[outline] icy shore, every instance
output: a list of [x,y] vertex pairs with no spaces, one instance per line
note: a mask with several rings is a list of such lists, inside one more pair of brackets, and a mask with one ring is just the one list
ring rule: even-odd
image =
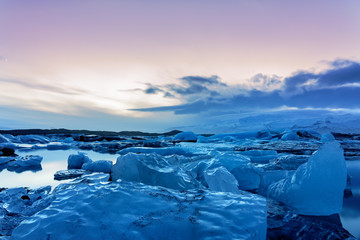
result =
[[[72,182],[61,184],[50,192],[49,187],[31,190],[27,188],[0,189],[0,234],[6,238],[17,239],[98,239],[104,236],[108,239],[274,239],[281,236],[302,239],[330,237],[334,239],[352,239],[351,234],[341,227],[341,222],[329,222],[341,209],[347,178],[345,159],[353,159],[359,156],[357,136],[333,134],[321,134],[307,130],[296,130],[274,131],[261,131],[203,136],[189,132],[181,133],[174,137],[164,136],[134,138],[126,137],[111,138],[81,137],[77,135],[0,135],[0,168],[18,172],[34,171],[33,166],[41,166],[42,156],[31,156],[32,150],[63,151],[70,148],[80,152],[63,158],[68,160],[68,170],[58,169],[54,173],[57,180],[76,178]],[[91,159],[80,150],[89,149],[99,152],[118,153],[117,163],[100,159]],[[312,226],[319,231],[303,231]]]

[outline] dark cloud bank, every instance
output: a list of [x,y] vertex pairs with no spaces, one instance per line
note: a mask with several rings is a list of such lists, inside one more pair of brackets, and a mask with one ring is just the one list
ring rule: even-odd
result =
[[[217,111],[249,110],[258,109],[278,108],[284,106],[302,108],[360,108],[360,63],[347,60],[337,60],[332,62],[327,70],[319,73],[304,71],[299,71],[286,78],[281,86],[276,89],[271,91],[259,90],[243,90],[236,86],[229,86],[221,82],[218,76],[205,77],[197,76],[187,76],[180,79],[180,84],[172,84],[161,86],[154,86],[148,83],[148,88],[144,90],[145,93],[152,94],[163,93],[165,97],[172,97],[184,99],[186,103],[182,105],[136,109],[132,109],[136,111],[156,112],[163,111],[172,111],[176,114],[188,114]],[[221,88],[222,90],[239,88],[239,93],[230,96],[217,90]],[[278,83],[279,79],[275,76],[272,78],[267,76],[267,83]]]

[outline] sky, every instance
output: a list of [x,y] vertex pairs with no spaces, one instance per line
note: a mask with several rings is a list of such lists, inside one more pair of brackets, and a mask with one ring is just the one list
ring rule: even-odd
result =
[[260,0],[184,0],[180,1],[110,0],[74,0],[0,0],[0,128],[58,128],[63,127],[72,129],[161,131],[175,126],[202,123],[211,116],[248,112],[257,112],[272,109],[333,109],[359,110],[360,105],[360,2],[356,0],[335,1],[331,0],[310,1]]

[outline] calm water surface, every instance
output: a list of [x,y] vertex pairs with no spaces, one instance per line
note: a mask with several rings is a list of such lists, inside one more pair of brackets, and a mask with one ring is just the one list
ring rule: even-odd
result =
[[[43,157],[41,164],[42,170],[37,172],[27,171],[21,173],[11,172],[5,169],[0,173],[0,187],[4,188],[21,187],[27,187],[34,188],[47,185],[56,186],[65,181],[58,181],[54,180],[54,173],[58,171],[67,169],[67,159],[70,154],[77,154],[79,150],[57,150],[51,151],[44,149],[40,149],[42,150],[38,150],[23,152],[25,151],[16,152],[19,156],[32,155],[39,155]],[[119,155],[106,154],[94,152],[95,151],[80,150],[80,152],[86,153],[93,161],[100,160],[110,160],[115,163],[116,159]]]

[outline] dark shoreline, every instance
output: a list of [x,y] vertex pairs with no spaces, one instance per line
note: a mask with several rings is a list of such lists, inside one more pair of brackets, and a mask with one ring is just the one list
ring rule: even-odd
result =
[[24,129],[4,130],[0,130],[0,134],[10,134],[15,136],[20,135],[32,135],[30,134],[38,135],[61,134],[80,134],[87,135],[108,136],[173,136],[181,132],[182,131],[176,130],[175,130],[163,133],[152,133],[137,131],[121,131],[117,132],[113,131],[103,131],[81,130],[73,130],[61,128],[57,129]]

